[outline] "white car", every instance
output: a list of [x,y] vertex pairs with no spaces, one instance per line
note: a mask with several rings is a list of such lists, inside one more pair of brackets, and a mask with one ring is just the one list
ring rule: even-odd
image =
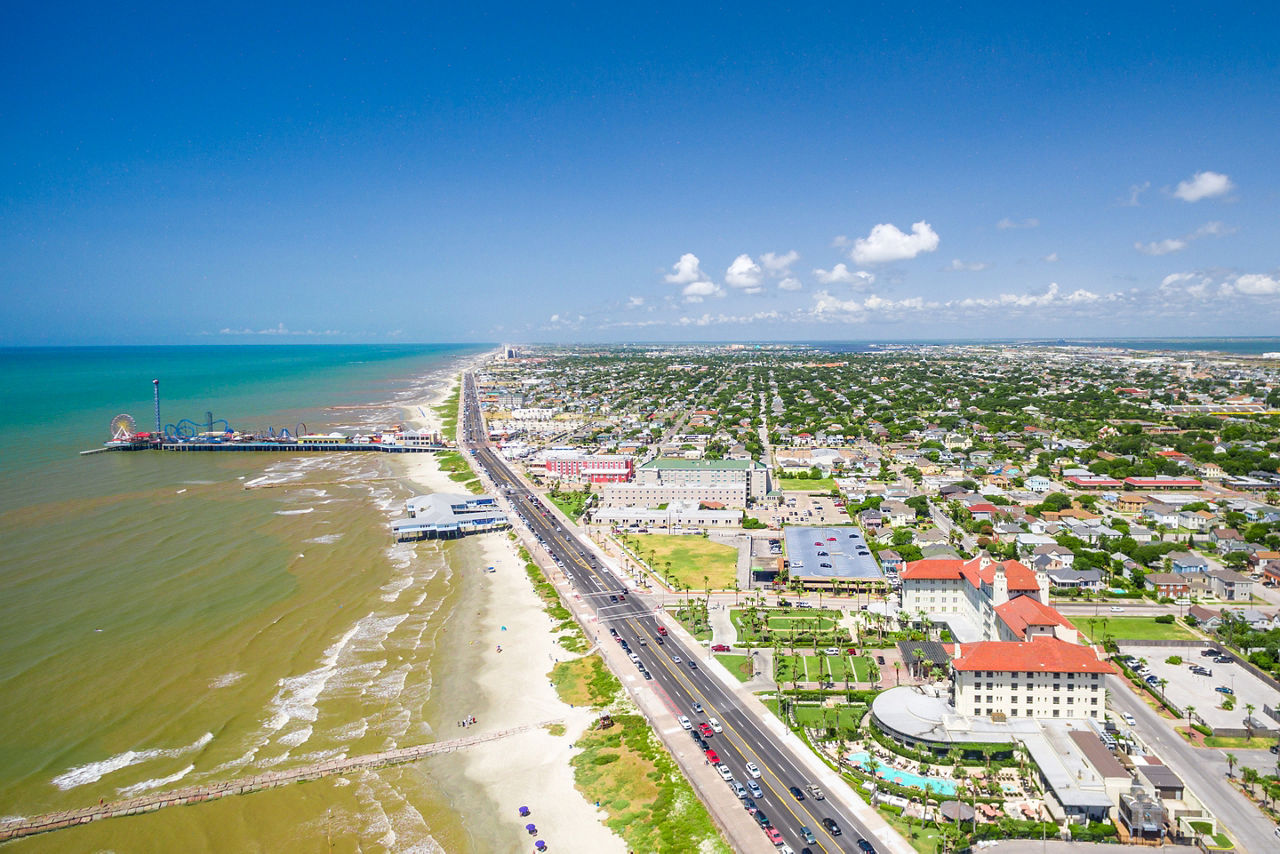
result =
[[824,655],[830,656],[834,656],[839,654],[839,650],[836,648],[826,648],[823,652]]
[[734,779],[731,771],[728,766],[722,763],[717,766],[717,770],[722,778],[726,781],[730,781]]
[[1136,726],[1136,721],[1132,714],[1125,712],[1121,716],[1124,722],[1130,726]]
[[692,725],[690,720],[687,716],[681,715],[677,719],[682,728],[686,730],[692,730]]
[[707,719],[707,722],[715,733],[723,733],[723,728],[719,721],[713,717]]
[[751,777],[757,779],[761,777],[761,772],[757,765],[752,762],[748,762],[745,767]]
[[1116,613],[1123,613],[1125,610],[1125,608],[1118,606],[1112,606],[1110,609],[1111,612]]
[[678,655],[676,656],[672,656],[672,659],[673,663],[678,664],[682,663],[682,659]]

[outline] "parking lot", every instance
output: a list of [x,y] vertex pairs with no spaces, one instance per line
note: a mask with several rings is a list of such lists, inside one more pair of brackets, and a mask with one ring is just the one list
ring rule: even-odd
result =
[[[1236,663],[1217,663],[1201,654],[1205,644],[1190,644],[1183,646],[1148,646],[1133,642],[1120,641],[1118,645],[1121,653],[1145,660],[1153,676],[1167,680],[1165,694],[1168,700],[1183,710],[1193,705],[1196,715],[1212,728],[1243,729],[1248,704],[1255,706],[1254,716],[1268,726],[1275,725],[1263,717],[1262,708],[1265,704],[1275,708],[1280,704],[1280,693]],[[1229,711],[1220,708],[1226,695],[1216,690],[1219,686],[1231,689],[1235,698],[1234,710]],[[1212,671],[1211,677],[1190,672],[1191,665],[1199,665]],[[1171,656],[1180,656],[1183,662],[1177,665],[1166,663]]]
[[787,492],[781,500],[781,506],[767,511],[760,515],[761,520],[772,527],[780,527],[785,524],[825,525],[838,524],[847,524],[850,520],[841,507],[834,504],[834,500],[829,496]]

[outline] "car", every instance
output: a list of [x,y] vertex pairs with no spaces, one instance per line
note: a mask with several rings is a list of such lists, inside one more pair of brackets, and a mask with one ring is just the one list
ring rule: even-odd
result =
[[764,794],[759,785],[753,780],[748,780],[746,784],[753,798],[763,798]]
[[772,827],[766,827],[765,829],[766,835],[770,842],[776,846],[781,846],[783,843],[783,838],[778,830]]
[[1192,668],[1192,672],[1198,675],[1209,677],[1211,677],[1213,673],[1212,669],[1197,666]]
[[763,811],[758,810],[754,815],[754,818],[761,827],[768,827],[772,826],[772,822]]
[[823,541],[815,541],[814,545],[819,547],[823,545]]
[[714,731],[706,722],[700,722],[698,725],[698,730],[704,738],[708,738],[713,735]]
[[828,656],[832,656],[839,655],[839,649],[832,647],[823,650],[823,654]]
[[1270,753],[1275,754],[1280,753],[1280,748],[1275,744],[1273,744],[1268,747]]
[[818,565],[822,568],[832,568],[832,564],[828,562],[822,562]]
[[1122,719],[1130,726],[1136,726],[1136,721],[1133,715],[1127,712],[1121,714]]
[[668,635],[667,629],[663,626],[659,625],[656,630],[659,635],[664,637]]
[[728,652],[730,649],[729,645],[721,643],[719,644],[715,644],[711,646],[711,650],[715,652]]
[[658,645],[664,645],[664,640],[662,636],[658,636],[655,640]]
[[701,750],[705,751],[710,748],[708,742],[695,731],[691,733],[695,742]]
[[692,730],[692,724],[688,717],[680,715],[677,720],[682,728],[686,730]]
[[797,801],[801,801],[805,799],[805,796],[799,787],[793,785],[787,788],[790,793]]
[[833,818],[827,817],[823,817],[821,821],[825,829],[833,836],[839,836],[843,833],[838,823]]
[[809,844],[816,844],[816,838],[811,830],[805,825],[800,825],[800,833],[805,842]]
[[1114,613],[1123,613],[1125,610],[1125,608],[1120,606],[1111,606],[1110,611]]
[[1233,659],[1229,656],[1221,655],[1213,659],[1213,663],[1226,664],[1232,663]]
[[1153,674],[1145,677],[1145,681],[1149,684],[1155,685],[1160,681],[1159,677],[1158,677]]
[[815,800],[824,800],[825,796],[821,788],[814,784],[810,784],[805,788],[811,798]]
[[726,764],[719,764],[716,769],[724,781],[730,781],[734,779],[731,771]]
[[694,670],[699,669],[697,664],[694,660],[690,660],[687,662],[689,669]]
[[1234,693],[1233,689],[1229,687],[1225,686],[1216,686],[1215,691],[1228,695],[1233,695]]
[[615,603],[619,602],[618,601],[618,597],[615,595],[610,595],[610,602]]
[[633,652],[629,654],[629,658],[632,663],[636,665],[640,665],[640,660],[638,656]]
[[795,851],[790,846],[785,844],[778,845],[778,854],[795,854]]
[[1213,647],[1209,647],[1200,651],[1201,657],[1215,657],[1221,655],[1221,651]]
[[748,797],[743,800],[743,806],[750,815],[754,815],[757,811],[757,806],[755,802],[752,798]]
[[735,780],[730,780],[730,786],[737,798],[741,800],[747,798],[747,791],[742,784]]
[[827,538],[828,543],[829,542],[836,542],[837,538],[833,536]]
[[609,630],[611,635],[615,638],[619,638],[619,634],[616,628],[610,628]]
[[876,854],[876,850],[872,844],[867,840],[863,838],[859,838],[856,844],[859,850],[865,854]]
[[876,663],[879,665],[885,665],[885,659],[883,655],[876,655]]
[[698,714],[702,714],[704,710],[702,705],[698,702],[693,702],[692,707],[693,711]]
[[713,749],[708,747],[705,751],[705,756],[709,762],[715,765],[719,765],[720,761],[717,752]]
[[711,717],[707,719],[707,723],[710,725],[714,732],[719,733],[723,733],[723,728],[718,719]]
[[653,678],[652,673],[646,669],[641,671],[644,678],[651,681]]
[[672,658],[673,663],[678,664],[682,663],[681,657],[677,655],[673,655]]
[[638,639],[638,641],[639,645],[643,647],[647,646],[647,640],[642,637]]
[[816,553],[819,556],[829,556],[828,552],[826,551],[821,551],[821,550]]
[[752,762],[747,762],[745,766],[747,772],[751,778],[756,779],[760,778],[761,772],[758,766]]

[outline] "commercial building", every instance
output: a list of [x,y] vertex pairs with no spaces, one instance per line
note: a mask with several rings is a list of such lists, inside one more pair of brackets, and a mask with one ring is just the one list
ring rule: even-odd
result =
[[963,641],[1019,640],[1026,636],[1028,627],[1032,627],[1031,633],[1054,633],[1049,625],[1074,630],[1053,608],[1035,606],[1048,602],[1050,582],[1046,573],[1034,571],[1018,561],[997,562],[985,554],[967,561],[958,559],[926,559],[908,563],[900,574],[902,609],[911,615],[923,614],[933,622],[946,624],[956,639]]
[[392,533],[398,541],[429,539],[451,539],[470,534],[510,528],[508,517],[498,509],[497,500],[489,496],[436,493],[429,495],[410,498],[405,505],[409,517],[391,522]]
[[640,466],[636,473],[636,483],[647,486],[673,486],[721,488],[741,486],[745,490],[747,502],[763,499],[771,489],[771,481],[768,467],[755,460],[691,460],[675,458],[656,458]]
[[599,495],[600,507],[655,507],[676,502],[715,503],[731,508],[745,508],[747,491],[744,484],[729,486],[681,486],[645,485],[637,483],[609,484],[603,487]]
[[606,483],[619,483],[629,481],[634,474],[634,457],[625,455],[586,454],[574,451],[551,451],[546,454],[545,465],[548,476],[571,480],[601,484]]
[[607,524],[617,527],[636,527],[673,530],[678,528],[695,529],[736,527],[741,524],[742,510],[707,509],[692,501],[674,501],[663,507],[619,506],[603,508],[593,511],[592,521],[599,524]]
[[1009,717],[1054,718],[1062,717],[1104,719],[1104,675],[1114,672],[1110,666],[1098,658],[1091,648],[1045,635],[1037,635],[1024,642],[984,642],[956,645],[952,666],[954,672],[952,700],[958,715],[988,716],[999,720]]

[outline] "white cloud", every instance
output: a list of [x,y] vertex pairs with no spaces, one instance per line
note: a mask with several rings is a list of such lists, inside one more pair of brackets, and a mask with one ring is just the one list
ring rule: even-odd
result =
[[726,271],[725,282],[731,287],[741,289],[758,289],[763,277],[763,272],[760,266],[747,254],[740,254],[732,263]]
[[630,296],[627,302],[627,308],[637,308],[643,306],[645,303],[645,298],[638,296]]
[[977,272],[982,271],[990,267],[990,264],[985,262],[970,262],[966,263],[959,259],[953,259],[951,263],[943,268],[943,271],[952,272]]
[[702,302],[704,298],[709,296],[720,297],[724,296],[724,290],[712,282],[706,280],[688,283],[681,291],[687,303],[695,303]]
[[1212,221],[1203,225],[1194,231],[1179,238],[1171,238],[1144,244],[1140,242],[1135,243],[1135,249],[1145,254],[1157,256],[1168,254],[1179,251],[1185,248],[1193,241],[1209,236],[1218,237],[1234,233],[1237,229],[1218,221]]
[[802,289],[803,285],[799,280],[793,277],[786,277],[779,282],[778,286],[780,290],[791,291],[797,291]]
[[1129,192],[1129,197],[1117,201],[1120,206],[1132,207],[1136,207],[1140,205],[1139,196],[1151,187],[1150,181],[1148,181],[1141,184],[1136,184],[1131,186]]
[[1236,279],[1232,286],[1237,292],[1250,295],[1275,295],[1280,294],[1280,278],[1259,274],[1245,274]]
[[338,330],[290,330],[281,322],[275,327],[269,327],[255,330],[248,328],[238,329],[224,328],[219,330],[218,335],[224,335],[245,336],[249,335],[266,336],[334,336],[344,334]]
[[1180,182],[1173,191],[1174,196],[1187,202],[1194,202],[1207,198],[1212,198],[1222,196],[1233,190],[1235,186],[1226,174],[1209,171],[1196,172],[1191,178]]
[[857,239],[850,254],[853,260],[859,264],[874,264],[914,258],[924,252],[935,252],[940,242],[939,236],[926,221],[913,223],[911,235],[905,234],[894,225],[885,223],[877,224],[871,231],[868,237]]
[[833,238],[831,245],[834,248],[840,248],[847,247],[850,243],[849,238],[845,235],[838,235]]
[[830,271],[814,268],[813,273],[821,284],[832,284],[843,283],[858,286],[868,286],[875,282],[875,275],[865,271],[850,271],[845,263],[838,263]]
[[673,266],[674,272],[664,276],[666,281],[673,284],[686,284],[706,278],[700,269],[700,262],[697,256],[691,253],[684,253]]
[[799,252],[791,250],[783,254],[767,252],[761,256],[761,262],[768,273],[773,276],[785,276],[789,271],[789,267],[799,259]]
[[1041,259],[1047,263],[1057,263],[1060,259],[1060,258],[1057,252],[1052,252]]
[[1160,256],[1183,250],[1188,245],[1187,241],[1182,239],[1169,238],[1158,241],[1146,243],[1136,242],[1134,245],[1135,249],[1144,254],[1155,256]]
[[1028,229],[1038,227],[1040,221],[1035,218],[1031,218],[1021,221],[1015,221],[1010,218],[1006,217],[997,222],[996,227],[1001,230],[1016,229]]
[[1093,292],[1082,289],[1063,294],[1058,283],[1051,283],[1043,294],[1018,294],[1004,293],[991,298],[973,297],[948,302],[947,306],[961,309],[974,308],[1025,308],[1044,307],[1052,305],[1076,305],[1096,302],[1105,298]]

